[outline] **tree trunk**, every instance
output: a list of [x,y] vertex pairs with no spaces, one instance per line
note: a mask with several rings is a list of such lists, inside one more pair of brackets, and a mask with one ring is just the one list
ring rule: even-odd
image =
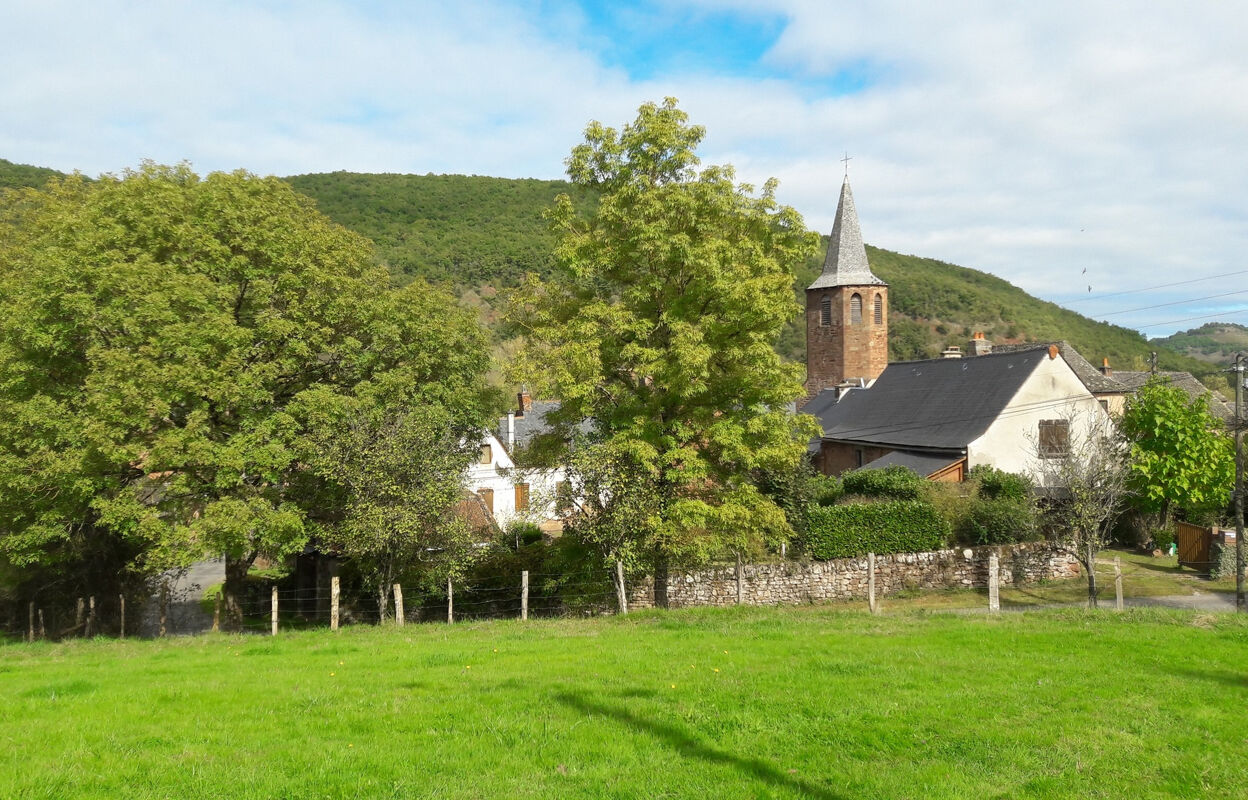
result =
[[237,558],[227,555],[225,561],[225,579],[222,590],[226,621],[229,628],[235,630],[242,630],[243,610],[242,605],[244,597],[247,574],[257,555],[257,551],[253,551],[244,558]]
[[1166,530],[1168,527],[1170,512],[1170,500],[1163,500],[1160,511],[1159,520],[1159,530]]
[[386,583],[379,583],[377,588],[379,605],[379,624],[383,624],[386,622],[388,609],[388,595]]
[[1095,566],[1096,564],[1096,553],[1091,543],[1087,544],[1087,555],[1085,566],[1088,578],[1088,590],[1089,594],[1088,603],[1090,608],[1097,608],[1097,590]]

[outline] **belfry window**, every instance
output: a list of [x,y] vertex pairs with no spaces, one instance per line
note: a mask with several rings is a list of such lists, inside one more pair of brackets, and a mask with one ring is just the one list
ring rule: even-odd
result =
[[820,325],[826,327],[831,325],[831,319],[832,315],[831,306],[831,300],[830,296],[825,294],[821,297],[820,304]]
[[856,293],[851,296],[850,303],[850,324],[862,324],[862,299],[860,295]]
[[874,299],[874,324],[879,325],[883,325],[883,300],[881,295],[877,293]]

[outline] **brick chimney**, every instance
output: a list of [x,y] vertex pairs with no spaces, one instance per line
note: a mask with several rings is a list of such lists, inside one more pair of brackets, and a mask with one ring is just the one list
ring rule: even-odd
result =
[[993,346],[991,341],[987,340],[983,332],[975,332],[968,345],[968,355],[973,356],[987,355],[991,353]]
[[1100,369],[1102,374],[1107,377],[1112,377],[1113,372],[1107,357],[1103,359],[1103,364]]
[[962,354],[960,348],[957,346],[950,346],[942,350],[941,357],[947,359],[958,359],[962,358]]
[[516,414],[517,417],[523,417],[532,410],[532,399],[530,394],[527,389],[523,389],[517,394],[518,402],[518,406]]

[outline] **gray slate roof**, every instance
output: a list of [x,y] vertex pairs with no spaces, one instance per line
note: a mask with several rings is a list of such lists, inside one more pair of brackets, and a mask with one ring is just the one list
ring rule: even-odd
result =
[[843,184],[827,253],[822,272],[807,289],[813,289],[857,285],[888,285],[871,272],[868,262],[849,182],[847,177]]
[[[545,419],[546,413],[560,408],[560,403],[552,401],[544,401],[534,400],[530,411],[522,416],[515,416],[514,421],[515,442],[518,447],[525,447],[537,436],[548,432],[553,428]],[[508,440],[507,417],[499,417],[499,424],[495,434],[501,443],[506,445]]]
[[[1226,422],[1231,422],[1234,418],[1234,409],[1229,405],[1216,393],[1212,392],[1188,372],[1174,371],[1157,372],[1157,376],[1181,389],[1192,399],[1203,397],[1207,392],[1210,409],[1214,415]],[[1153,374],[1149,372],[1124,371],[1114,373],[1114,378],[1129,392],[1134,392],[1146,384]]]
[[1056,344],[1063,358],[1080,379],[1088,390],[1094,394],[1107,393],[1124,393],[1130,390],[1124,388],[1116,379],[1118,372],[1112,377],[1107,377],[1074,349],[1068,342],[1062,340],[1053,342],[1032,342],[1026,343],[993,345],[992,353],[1013,352],[1021,352],[1034,349],[1047,350],[1050,345]]
[[882,469],[888,466],[899,465],[907,468],[924,478],[928,477],[942,469],[962,460],[964,456],[960,453],[920,453],[901,450],[895,450],[858,468],[863,470],[876,469]]
[[907,449],[932,450],[961,450],[981,435],[998,416],[1048,353],[1044,350],[1035,349],[1020,352],[998,353],[963,359],[940,359],[890,364],[869,389],[849,391],[839,402],[826,406],[815,414],[823,427],[823,438],[886,445]]

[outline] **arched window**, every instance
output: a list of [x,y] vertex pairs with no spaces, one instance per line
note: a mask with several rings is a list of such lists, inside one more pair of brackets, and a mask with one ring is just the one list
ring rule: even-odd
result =
[[850,324],[862,324],[862,299],[860,295],[856,293],[851,296],[850,303]]
[[879,325],[883,325],[883,300],[881,295],[877,293],[874,299],[874,324]]
[[831,300],[830,296],[825,294],[821,297],[820,304],[820,325],[826,327],[831,325],[831,319],[832,315],[831,306]]

